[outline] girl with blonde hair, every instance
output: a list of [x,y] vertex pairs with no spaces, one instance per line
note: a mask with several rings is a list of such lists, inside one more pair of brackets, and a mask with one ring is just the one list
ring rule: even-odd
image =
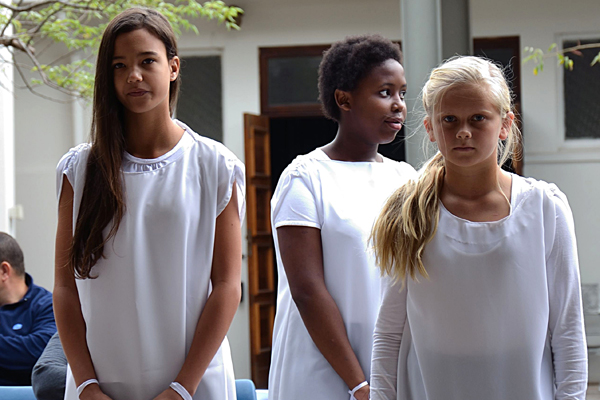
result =
[[584,399],[587,382],[587,361],[581,302],[579,271],[572,214],[565,196],[555,185],[505,172],[500,167],[510,156],[520,136],[511,107],[511,94],[502,71],[490,61],[475,57],[456,57],[434,69],[422,92],[425,113],[424,124],[429,140],[437,144],[439,151],[425,166],[419,178],[398,189],[387,202],[373,229],[372,238],[381,272],[386,276],[383,301],[375,328],[370,397],[375,400],[468,400],[521,399],[525,400]]

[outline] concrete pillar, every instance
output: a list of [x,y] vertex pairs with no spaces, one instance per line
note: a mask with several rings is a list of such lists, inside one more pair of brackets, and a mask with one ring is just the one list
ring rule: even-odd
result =
[[468,0],[400,0],[401,14],[402,43],[404,58],[404,67],[408,85],[407,104],[409,115],[406,128],[408,137],[406,145],[407,161],[417,168],[427,159],[428,155],[424,148],[424,130],[422,126],[422,120],[424,113],[419,97],[420,92],[431,70],[443,60],[456,54],[471,54],[470,24]]
[[0,46],[0,231],[6,232],[14,236],[15,234],[15,227],[10,217],[10,213],[14,212],[15,200],[15,171],[14,122],[14,92],[12,56],[5,47]]
[[456,55],[465,55],[472,54],[472,43],[470,33],[470,25],[469,0],[441,0],[441,4],[442,16],[441,20],[442,32],[442,56],[444,60]]
[[423,149],[424,131],[422,124],[423,111],[419,96],[421,89],[432,68],[439,64],[442,59],[442,50],[441,11],[440,0],[400,0],[403,58],[403,62],[407,83],[407,90],[406,103],[408,108],[406,154],[408,162],[416,168],[420,167],[427,157]]

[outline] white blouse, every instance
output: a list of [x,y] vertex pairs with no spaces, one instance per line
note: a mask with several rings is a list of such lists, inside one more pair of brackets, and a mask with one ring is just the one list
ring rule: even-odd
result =
[[[230,201],[234,182],[237,187],[240,220],[244,215],[244,166],[228,149],[213,140],[199,136],[182,123],[176,121],[185,131],[179,143],[167,153],[155,159],[139,159],[125,152],[122,166],[126,209],[116,236],[104,246],[104,257],[91,270],[96,279],[77,280],[80,302],[87,329],[87,343],[101,389],[114,400],[150,400],[168,388],[180,370],[191,345],[198,321],[211,290],[211,275],[216,219]],[[229,346],[226,338],[205,373],[194,396],[196,400],[235,400],[235,386]],[[73,220],[75,225],[84,187],[87,161],[91,146],[83,144],[70,150],[60,161],[57,170],[57,186],[59,199],[64,174],[74,189]],[[69,369],[65,399],[77,400],[74,380]]]
[[292,297],[279,250],[277,228],[284,226],[304,226],[318,228],[321,232],[325,284],[341,313],[350,343],[366,376],[369,377],[373,330],[380,302],[380,275],[367,244],[372,226],[384,203],[393,191],[416,174],[410,165],[385,158],[383,163],[369,162],[345,162],[330,160],[322,150],[318,149],[309,154],[299,157],[290,164],[282,174],[272,199],[272,222],[279,277],[277,307],[273,336],[272,360],[269,378],[269,400],[340,400],[349,398],[348,388],[320,352],[310,337]]
[[456,217],[441,206],[438,231],[425,249],[423,262],[431,278],[420,277],[419,282],[407,279],[405,290],[385,279],[385,294],[375,330],[371,382],[371,399],[376,400],[516,400],[584,399],[587,383],[587,354],[583,323],[578,263],[572,215],[566,197],[552,184],[512,175],[511,214],[498,222],[472,222]]

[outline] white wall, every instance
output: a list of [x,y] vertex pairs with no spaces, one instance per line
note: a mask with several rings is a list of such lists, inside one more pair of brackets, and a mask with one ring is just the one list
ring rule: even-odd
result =
[[[33,276],[35,283],[51,290],[53,286],[54,260],[54,239],[56,226],[57,206],[55,195],[55,170],[58,160],[72,145],[73,128],[72,121],[71,104],[49,101],[33,94],[25,89],[15,89],[15,171],[17,203],[22,205],[25,219],[17,221],[16,228],[17,238],[24,252],[26,270]],[[51,96],[60,101],[70,101],[67,97],[53,90],[42,87],[39,92],[47,96]],[[15,84],[22,87],[22,79],[15,77]],[[18,59],[21,63],[26,60]]]
[[[537,76],[532,74],[533,64],[522,65],[522,107],[524,120],[525,174],[534,177],[556,183],[568,196],[575,220],[582,279],[582,283],[600,283],[600,270],[598,263],[600,259],[600,248],[597,244],[597,231],[600,224],[600,211],[597,206],[600,195],[600,141],[564,141],[564,106],[561,98],[562,68],[557,68],[555,61],[550,59],[546,62],[544,71]],[[573,0],[567,3],[559,0],[524,0],[482,1],[471,0],[471,32],[474,37],[520,35],[522,47],[529,46],[547,49],[551,43],[560,42],[560,35],[594,33],[600,38],[600,3],[596,0]]]
[[13,71],[12,65],[3,61],[6,60],[11,60],[13,56],[4,48],[0,46],[0,231],[15,235],[14,226],[9,217],[9,210],[15,205],[15,179],[14,170],[15,166],[14,143],[14,102],[12,89]]

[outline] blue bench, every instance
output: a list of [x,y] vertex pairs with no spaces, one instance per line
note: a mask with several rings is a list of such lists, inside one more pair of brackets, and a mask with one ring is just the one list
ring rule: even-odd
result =
[[31,386],[0,386],[0,400],[36,400],[33,390]]

